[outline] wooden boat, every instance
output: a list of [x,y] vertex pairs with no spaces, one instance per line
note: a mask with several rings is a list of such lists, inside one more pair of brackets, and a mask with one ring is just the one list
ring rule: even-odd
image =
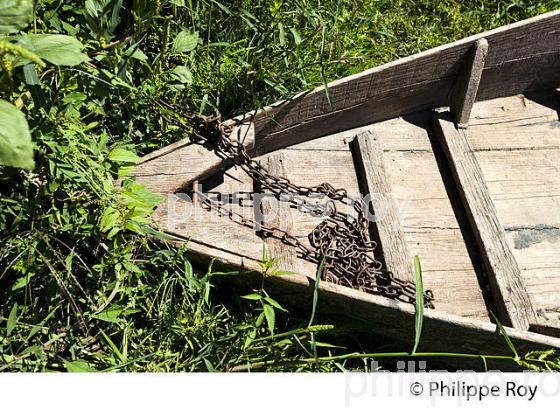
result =
[[[330,83],[327,92],[323,86],[228,122],[233,128],[232,138],[246,145],[248,154],[274,173],[296,184],[310,186],[326,183],[354,194],[382,193],[391,199],[384,205],[384,217],[373,223],[380,259],[401,280],[415,280],[411,257],[418,254],[423,265],[424,287],[433,291],[435,308],[425,310],[421,349],[506,355],[509,351],[489,313],[494,311],[520,352],[560,347],[560,97],[560,14],[559,10],[413,55]],[[205,210],[184,195],[196,183],[202,184],[202,192],[254,192],[253,179],[205,146],[186,139],[145,156],[134,170],[137,181],[167,198],[156,210],[154,220],[179,243],[186,240],[193,259],[211,261],[253,272],[240,278],[250,284],[260,275],[263,244],[285,269],[299,274],[267,277],[266,286],[279,300],[308,309],[318,265],[299,258],[295,248],[278,239],[259,236],[256,230]],[[318,308],[325,312],[362,321],[375,332],[411,344],[414,337],[414,305],[321,280]],[[264,221],[265,225],[286,224],[284,230],[303,240],[318,222],[292,208],[280,209],[279,214]],[[255,214],[254,204],[230,205],[243,215]]]

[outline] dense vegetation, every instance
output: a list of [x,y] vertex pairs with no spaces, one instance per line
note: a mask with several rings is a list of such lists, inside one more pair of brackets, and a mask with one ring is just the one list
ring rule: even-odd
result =
[[[285,370],[331,370],[360,366],[360,361],[314,360],[351,351],[325,342],[335,340],[348,346],[348,338],[337,337],[337,326],[308,326],[309,312],[301,318],[291,315],[261,290],[244,298],[236,294],[217,294],[213,283],[219,272],[194,272],[186,253],[146,239],[146,222],[158,199],[126,176],[138,157],[186,136],[167,122],[155,103],[164,99],[184,107],[185,113],[220,111],[225,118],[253,109],[301,90],[474,33],[558,8],[560,1],[496,0],[348,0],[234,0],[219,2],[215,0],[97,0],[75,1],[49,0],[0,0],[0,370],[21,371],[68,370],[136,370],[155,371],[228,370],[251,362],[286,361]],[[125,178],[123,189],[114,188],[116,178]],[[352,350],[371,351],[371,346],[352,346]]]

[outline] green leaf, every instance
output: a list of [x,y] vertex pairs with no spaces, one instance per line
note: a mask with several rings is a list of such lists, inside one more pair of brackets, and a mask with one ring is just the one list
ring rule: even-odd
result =
[[193,82],[193,75],[191,71],[186,67],[181,65],[175,67],[169,72],[171,79],[182,84],[192,84]]
[[23,288],[23,287],[27,286],[34,274],[30,274],[28,273],[23,276],[19,277],[14,283],[11,288],[12,291]]
[[[28,34],[26,35],[17,37],[18,44],[51,63],[57,65],[72,66],[80,64],[85,61],[89,60],[88,56],[81,51],[83,47],[79,40],[73,37],[59,34]],[[30,62],[30,60],[24,57],[18,56],[14,61],[14,66],[22,65]]]
[[198,43],[199,39],[198,32],[192,32],[184,30],[178,34],[173,43],[172,50],[173,53],[182,53],[189,52],[195,49]]
[[323,255],[322,259],[316,273],[316,276],[314,284],[313,295],[312,308],[309,322],[308,323],[308,328],[312,325],[315,316],[318,299],[318,288],[324,271],[326,260],[326,255]]
[[89,16],[94,19],[97,18],[100,13],[102,13],[103,9],[103,5],[100,1],[96,0],[86,0],[84,5],[85,7],[84,12]]
[[33,0],[0,0],[0,34],[8,34],[16,32],[27,25],[32,20],[33,14]]
[[35,165],[31,137],[27,121],[23,113],[13,105],[4,100],[0,100],[0,164],[20,168],[32,170]]
[[175,5],[178,6],[185,7],[185,0],[169,0],[170,3]]
[[251,293],[253,294],[250,294],[242,296],[240,297],[242,298],[250,300],[258,300],[262,299],[262,297],[261,295],[256,293]]
[[129,163],[134,164],[138,162],[140,158],[134,152],[118,147],[117,147],[110,151],[108,155],[108,159],[114,162],[118,162]]
[[16,301],[9,314],[6,327],[7,331],[6,335],[9,336],[15,327],[16,326],[17,314],[17,310],[18,306]]
[[278,309],[284,311],[288,311],[282,307],[277,301],[269,297],[265,297],[264,300],[274,307]]
[[216,372],[216,370],[210,361],[205,358],[203,358],[203,360],[208,371],[209,372]]
[[133,185],[122,190],[121,194],[126,201],[129,209],[134,209],[138,211],[142,211],[149,212],[162,201],[163,197],[159,195],[154,194],[147,190],[145,186],[141,184],[133,184]]
[[290,28],[290,30],[293,36],[295,44],[298,45],[302,43],[302,39],[298,31],[294,28]]
[[113,207],[109,207],[104,210],[100,221],[99,228],[102,232],[106,232],[114,228],[119,220],[120,215],[117,210],[116,211]]
[[107,342],[113,351],[115,355],[122,363],[126,363],[126,358],[106,333],[101,329],[99,329],[100,332],[103,337]]
[[269,331],[272,335],[274,333],[275,319],[275,313],[274,309],[271,305],[267,304],[263,304],[264,313],[265,315]]
[[117,305],[115,305],[106,309],[99,313],[95,314],[92,315],[92,317],[106,322],[113,323],[117,323],[119,319],[119,317],[123,311],[124,310],[121,306]]
[[297,272],[287,271],[277,270],[279,271],[273,271],[269,273],[268,272],[268,276],[281,276],[294,275],[298,274]]
[[424,313],[424,296],[422,274],[419,256],[414,256],[414,265],[416,276],[416,293],[415,308],[416,312],[415,321],[415,341],[414,346],[412,352],[413,356],[415,354],[419,344],[422,330]]
[[64,365],[67,371],[71,373],[77,373],[94,372],[96,371],[87,361],[83,360],[68,361],[64,360]]
[[40,85],[40,81],[39,81],[35,67],[33,64],[27,64],[23,67],[23,71],[26,84],[31,85]]

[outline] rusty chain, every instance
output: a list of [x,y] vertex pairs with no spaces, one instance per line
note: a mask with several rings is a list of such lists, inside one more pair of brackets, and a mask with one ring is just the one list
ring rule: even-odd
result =
[[[375,259],[374,252],[378,244],[369,238],[369,222],[364,212],[362,200],[353,200],[344,189],[337,189],[328,183],[309,187],[295,185],[286,178],[270,174],[260,163],[250,158],[243,143],[230,137],[234,126],[224,124],[220,118],[220,114],[209,117],[194,115],[194,139],[211,146],[215,153],[221,158],[240,168],[251,177],[262,193],[263,189],[278,200],[287,202],[292,206],[316,216],[326,215],[325,219],[314,228],[308,236],[309,246],[304,245],[300,239],[276,227],[267,227],[225,207],[220,201],[213,200],[207,195],[201,192],[197,192],[201,199],[200,204],[204,209],[217,212],[220,216],[228,218],[234,222],[252,228],[257,227],[262,236],[276,239],[296,249],[298,257],[318,265],[324,260],[323,280],[363,291],[414,304],[416,299],[415,282],[398,279],[393,273],[383,269],[381,262]],[[329,201],[327,205],[309,205],[303,198],[314,196],[326,197]],[[357,217],[338,211],[335,202],[350,206],[356,213]],[[424,293],[425,306],[433,308],[433,294],[429,290]],[[184,124],[174,118],[168,119],[180,127],[185,128]]]

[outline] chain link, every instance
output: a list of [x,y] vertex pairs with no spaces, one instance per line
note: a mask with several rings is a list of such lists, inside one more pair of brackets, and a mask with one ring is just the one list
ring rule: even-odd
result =
[[[325,259],[322,280],[414,304],[416,297],[415,282],[399,280],[393,273],[383,269],[382,263],[375,258],[374,252],[378,244],[369,237],[369,222],[364,213],[364,202],[350,197],[345,189],[337,189],[328,183],[308,187],[296,185],[286,178],[270,174],[260,163],[250,158],[243,143],[232,139],[233,126],[224,124],[221,120],[220,114],[209,117],[194,115],[194,136],[202,143],[210,145],[219,157],[240,168],[251,177],[261,192],[265,191],[280,201],[286,202],[304,212],[325,217],[308,235],[309,246],[304,245],[298,238],[278,228],[263,226],[228,208],[220,201],[214,200],[202,192],[197,192],[201,199],[201,206],[208,211],[214,211],[236,223],[253,228],[257,226],[262,237],[274,238],[289,246],[295,247],[299,257],[318,265]],[[355,211],[356,217],[338,210],[335,202],[348,206]],[[327,204],[310,204],[304,198],[312,197],[328,198]],[[425,306],[433,309],[433,294],[429,290],[424,293]],[[172,119],[175,124],[182,125],[179,121]]]

